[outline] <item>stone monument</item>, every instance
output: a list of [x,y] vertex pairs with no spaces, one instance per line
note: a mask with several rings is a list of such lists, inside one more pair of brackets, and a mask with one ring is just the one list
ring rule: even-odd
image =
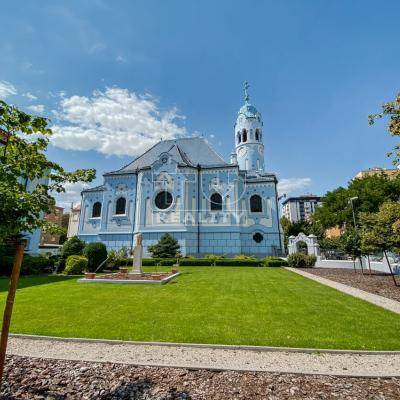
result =
[[133,256],[133,264],[132,273],[135,274],[142,274],[142,257],[143,253],[142,242],[142,235],[138,233],[136,245],[134,249]]

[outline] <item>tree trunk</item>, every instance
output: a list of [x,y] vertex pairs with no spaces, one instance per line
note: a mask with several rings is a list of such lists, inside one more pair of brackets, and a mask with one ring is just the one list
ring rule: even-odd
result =
[[353,259],[353,264],[354,272],[357,273],[356,268],[355,259],[353,256],[352,261]]
[[394,282],[394,285],[397,286],[398,286],[397,282],[395,277],[390,263],[386,252],[385,250],[384,253],[387,263],[389,267],[392,278]]
[[24,253],[25,243],[22,241],[17,244],[16,249],[16,254],[14,260],[13,267],[9,283],[9,287],[3,318],[3,323],[1,332],[0,347],[0,387],[1,385],[3,376],[6,353],[9,331],[15,295],[18,283],[19,276]]
[[369,275],[372,275],[371,266],[369,254],[367,255],[368,263],[369,271]]
[[361,269],[363,276],[364,274],[364,270],[362,260],[362,255],[359,256],[359,257]]

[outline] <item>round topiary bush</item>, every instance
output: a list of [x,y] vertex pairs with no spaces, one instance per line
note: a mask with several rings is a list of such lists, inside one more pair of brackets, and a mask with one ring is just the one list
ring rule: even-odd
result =
[[95,272],[102,262],[107,259],[107,250],[104,244],[100,242],[94,243],[89,243],[84,247],[83,251],[83,255],[87,258],[88,262],[87,268],[87,272]]
[[64,272],[65,274],[70,275],[77,275],[81,274],[87,269],[88,261],[86,257],[78,255],[72,255],[67,258],[66,265]]
[[57,262],[57,271],[60,272],[65,268],[66,261],[69,256],[74,255],[82,255],[82,252],[85,246],[85,242],[81,240],[76,236],[74,236],[64,243],[60,251],[60,257],[58,261]]

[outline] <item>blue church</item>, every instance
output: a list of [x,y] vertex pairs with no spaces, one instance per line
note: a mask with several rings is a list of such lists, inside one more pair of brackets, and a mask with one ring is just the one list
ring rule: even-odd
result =
[[243,254],[260,257],[282,254],[283,240],[279,223],[279,217],[276,175],[265,171],[262,116],[249,101],[248,86],[245,82],[245,103],[239,110],[234,128],[234,150],[228,163],[201,137],[190,137],[160,141],[132,162],[118,170],[105,173],[103,185],[83,191],[78,236],[86,242],[103,242],[109,250],[125,247],[130,250],[134,247],[137,234],[142,233],[144,254],[148,256],[147,248],[158,241],[163,234],[168,232],[178,240],[182,255],[223,254],[229,256]]

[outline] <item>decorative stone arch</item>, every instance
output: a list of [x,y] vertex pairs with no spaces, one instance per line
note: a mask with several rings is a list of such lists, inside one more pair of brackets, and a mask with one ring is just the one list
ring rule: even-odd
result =
[[316,257],[320,256],[320,248],[315,235],[311,234],[307,236],[302,232],[295,237],[296,236],[290,236],[288,239],[288,250],[289,254],[292,254],[298,252],[298,246],[299,242],[305,242],[307,246],[307,250],[309,255],[315,255]]

